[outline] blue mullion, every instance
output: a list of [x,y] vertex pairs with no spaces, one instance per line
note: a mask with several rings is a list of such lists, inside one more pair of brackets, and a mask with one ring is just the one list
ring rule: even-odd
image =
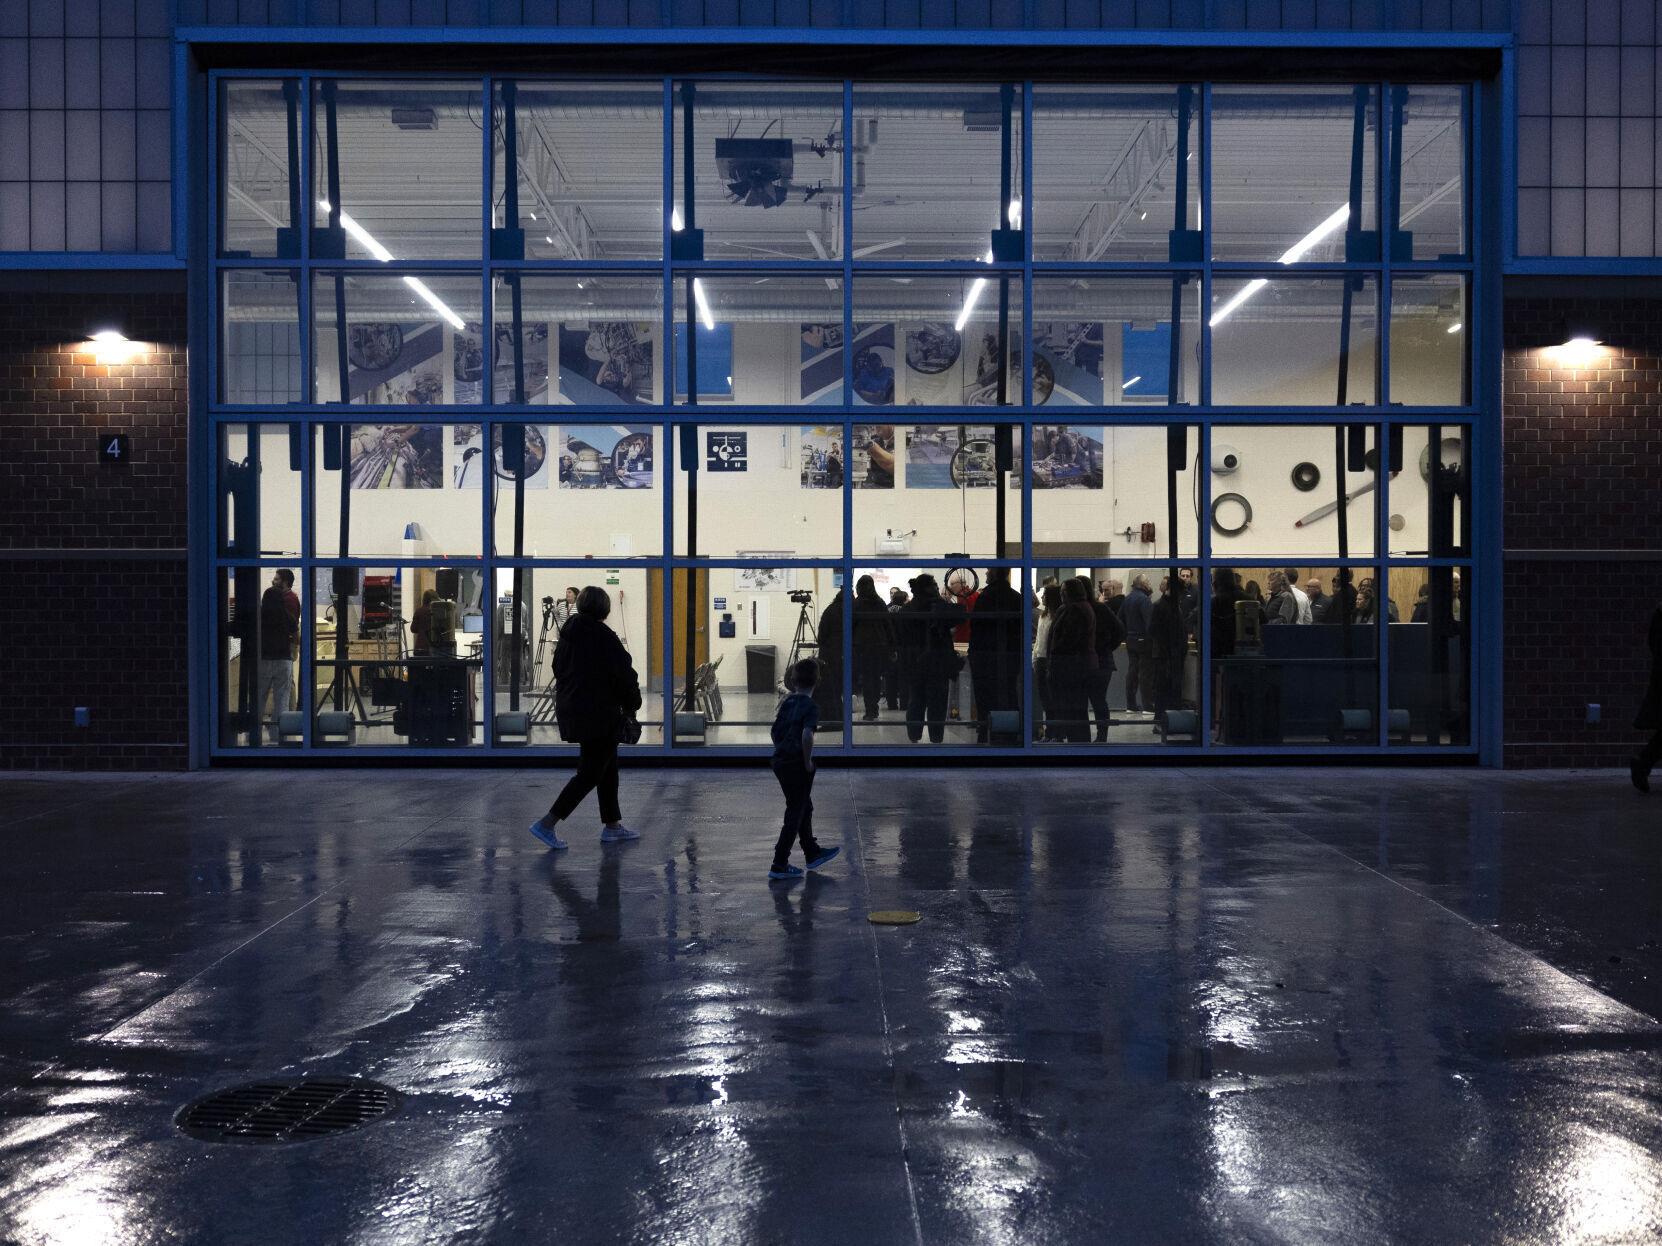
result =
[[[1022,731],[1018,749],[1025,754],[1034,750],[1034,699],[1032,650],[1036,629],[1033,602],[1036,587],[1033,566],[1031,534],[1031,473],[1027,468],[1033,440],[1031,430],[1036,417],[1006,412],[1020,422],[1022,446],[1020,462],[1015,465],[1021,487],[1023,612],[1024,624],[1021,658],[1023,666]],[[1033,255],[1033,81],[1022,80],[1022,102],[1021,185],[1023,256],[1021,276],[1023,364],[1021,382],[1021,411],[1033,410],[1033,360],[1036,356],[1033,335],[1033,281],[1036,267]],[[1007,219],[1000,226],[1008,227]]]
[[1502,504],[1502,350],[1504,346],[1499,269],[1514,243],[1515,179],[1502,193],[1491,190],[1496,162],[1501,176],[1514,177],[1513,116],[1508,110],[1514,104],[1513,54],[1509,47],[1504,53],[1498,118],[1490,108],[1497,90],[1473,91],[1471,115],[1475,135],[1467,158],[1475,160],[1480,152],[1485,162],[1482,176],[1472,175],[1472,250],[1476,264],[1470,313],[1475,313],[1472,337],[1472,396],[1483,413],[1472,426],[1473,457],[1477,466],[1472,475],[1473,537],[1470,552],[1475,565],[1488,569],[1467,599],[1475,615],[1468,630],[1478,667],[1473,673],[1472,736],[1484,765],[1498,766],[1503,763],[1504,598],[1504,536]]
[[[1378,236],[1381,246],[1378,294],[1379,306],[1376,334],[1377,371],[1376,392],[1381,407],[1391,407],[1391,370],[1393,270],[1392,253],[1399,226],[1400,208],[1393,171],[1400,140],[1388,118],[1394,117],[1393,82],[1383,81],[1376,84],[1378,129],[1384,140],[1375,143]],[[1390,692],[1388,607],[1390,596],[1386,558],[1389,546],[1388,497],[1390,482],[1385,425],[1377,423],[1371,427],[1380,464],[1374,475],[1380,483],[1373,496],[1374,546],[1381,568],[1376,586],[1376,600],[1384,599],[1386,626],[1376,628],[1377,680],[1376,743],[1382,751],[1389,747]]]
[[1210,463],[1213,424],[1204,420],[1199,427],[1196,470],[1199,477],[1200,516],[1197,520],[1197,546],[1200,556],[1200,571],[1201,625],[1200,720],[1197,727],[1201,751],[1213,748],[1211,729],[1211,672],[1213,640],[1211,622],[1211,608],[1213,553],[1211,518],[1212,495]]
[[[492,299],[491,232],[494,221],[493,134],[495,123],[495,77],[487,74],[481,81],[482,99],[481,138],[480,278],[481,335],[492,343],[484,353],[485,369],[481,388],[482,406],[488,410],[494,397],[495,359],[495,310]],[[486,620],[494,620],[496,555],[494,503],[498,501],[494,478],[493,449],[496,425],[494,414],[481,420],[481,445],[487,468],[480,482],[480,514],[485,527],[481,543],[483,578],[481,608]],[[481,698],[482,748],[488,753],[493,750],[496,697],[493,655],[494,626],[486,625],[482,637]],[[531,611],[516,594],[513,609],[529,626]],[[523,479],[515,479],[514,491],[523,491]],[[516,351],[523,349],[523,342],[515,342]]]
[[[843,377],[841,398],[844,415],[844,471],[842,485],[842,573],[843,577],[842,646],[843,659],[838,677],[842,685],[843,727],[843,747],[851,752],[855,746],[853,706],[853,592],[854,586],[852,442],[854,399],[852,384],[854,243],[853,226],[853,80],[844,77],[842,86],[844,149],[842,155],[843,173],[841,258],[843,343]],[[904,342],[899,342],[899,356],[904,356]]]
[[[674,592],[675,547],[674,542],[674,494],[679,471],[679,444],[672,432],[676,425],[668,419],[662,424],[666,440],[659,460],[668,465],[663,482],[659,568],[661,583],[658,620],[661,681],[659,692],[664,730],[662,748],[667,756],[674,752],[673,703],[674,693],[674,611],[680,607]],[[671,252],[672,216],[675,205],[675,79],[666,76],[662,81],[662,129],[660,215],[661,240],[659,270],[662,311],[659,329],[665,358],[665,409],[673,416],[675,393],[674,360],[668,357],[674,346],[674,283]],[[697,571],[688,571],[688,582],[696,589]],[[689,393],[696,386],[696,378],[688,371]]]
[[1197,407],[1209,412],[1211,407],[1212,343],[1212,329],[1210,323],[1213,301],[1213,259],[1211,173],[1212,83],[1206,80],[1201,87],[1199,162],[1201,222],[1202,253],[1199,328],[1201,339],[1201,359]]

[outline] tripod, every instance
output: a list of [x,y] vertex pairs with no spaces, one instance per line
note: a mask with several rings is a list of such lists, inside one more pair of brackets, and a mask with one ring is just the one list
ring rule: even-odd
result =
[[[539,702],[531,713],[529,721],[533,724],[546,725],[556,720],[555,674],[550,660],[548,680],[544,686],[533,691],[531,695]],[[554,602],[552,598],[545,598],[531,682],[535,683],[535,672],[541,669],[550,630],[555,630],[553,624]]]
[[800,603],[799,615],[785,668],[786,675],[781,677],[778,684],[778,692],[781,697],[790,695],[793,690],[787,679],[789,673],[802,658],[804,649],[813,650],[816,657],[819,648],[816,632],[810,614],[808,600]]
[[371,725],[371,719],[363,703],[359,682],[349,662],[346,635],[346,608],[340,597],[336,596],[331,598],[331,612],[334,616],[336,631],[336,655],[331,681],[318,702],[319,707],[332,701],[337,711],[341,709],[346,698],[350,697],[351,709],[360,725],[367,727]]

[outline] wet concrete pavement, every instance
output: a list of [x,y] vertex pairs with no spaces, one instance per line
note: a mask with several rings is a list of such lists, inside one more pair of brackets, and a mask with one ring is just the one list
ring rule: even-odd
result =
[[[1611,775],[1420,770],[1129,770],[822,770],[815,826],[845,854],[824,872],[788,886],[764,881],[781,800],[766,770],[625,771],[623,805],[641,841],[601,847],[591,802],[571,824],[572,850],[552,855],[523,830],[568,771],[390,770],[6,779],[0,817],[0,1241],[11,1242],[1584,1242],[1662,1240],[1662,807]],[[256,1078],[305,1073],[369,1076],[407,1095],[401,1114],[344,1136],[269,1148],[206,1143],[178,1133],[172,1115],[195,1096]],[[878,907],[920,910],[919,926],[878,929],[865,916]]]

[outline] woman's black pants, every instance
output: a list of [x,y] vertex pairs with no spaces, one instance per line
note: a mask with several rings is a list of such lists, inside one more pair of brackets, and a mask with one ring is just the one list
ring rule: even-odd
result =
[[621,822],[619,802],[618,743],[615,737],[592,737],[580,741],[579,768],[555,799],[549,816],[552,821],[562,821],[569,817],[587,794],[593,789],[597,792],[602,823]]

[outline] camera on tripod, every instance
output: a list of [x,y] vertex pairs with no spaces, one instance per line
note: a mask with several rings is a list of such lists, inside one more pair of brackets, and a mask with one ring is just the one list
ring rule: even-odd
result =
[[811,602],[812,596],[811,591],[801,590],[789,592],[789,600],[795,603],[805,605]]

